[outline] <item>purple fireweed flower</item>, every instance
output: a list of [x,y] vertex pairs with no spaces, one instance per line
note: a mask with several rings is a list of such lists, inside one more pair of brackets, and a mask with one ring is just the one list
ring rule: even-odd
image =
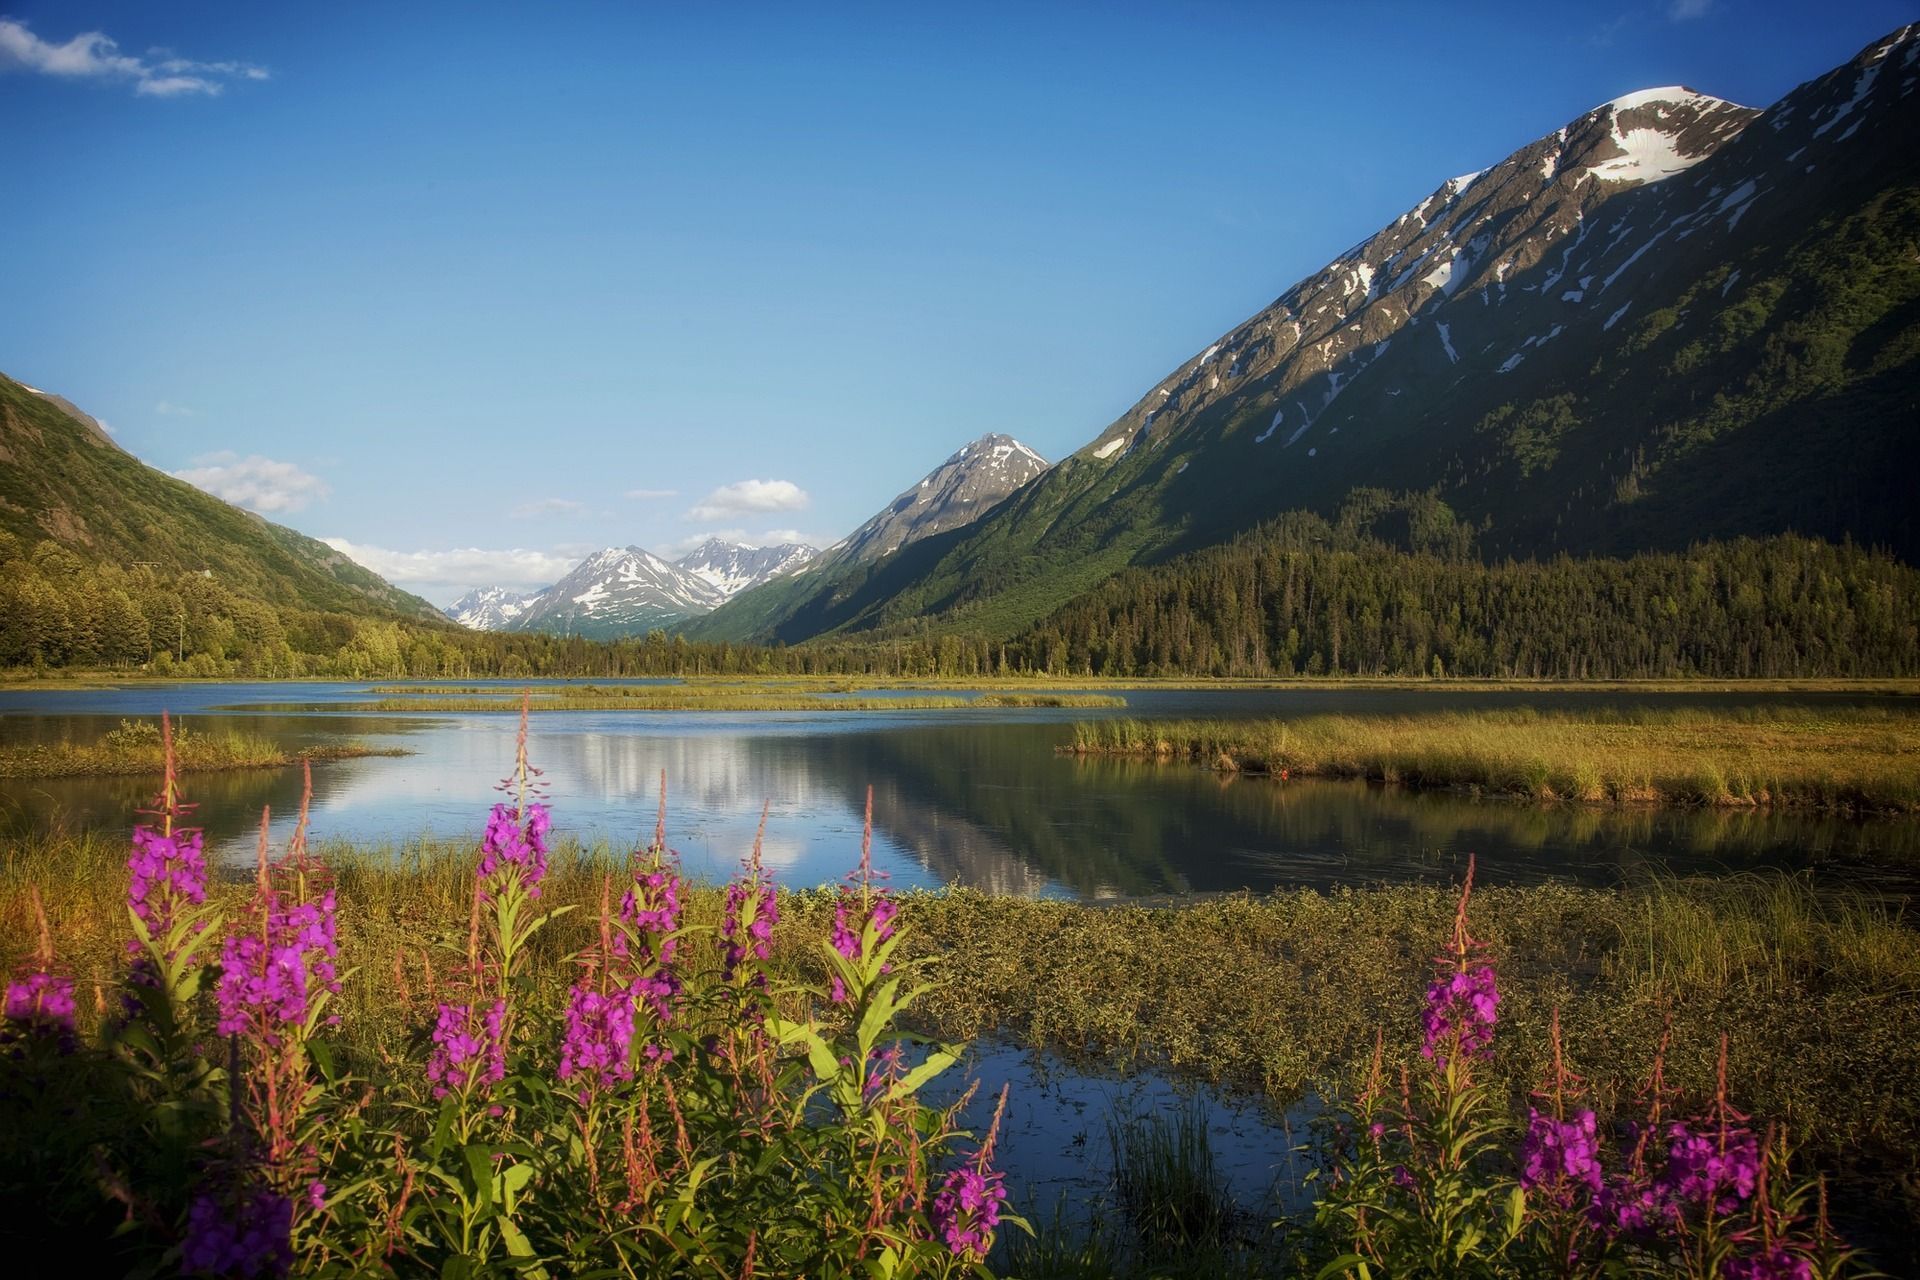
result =
[[954,1256],[969,1261],[982,1261],[991,1247],[1006,1196],[1002,1174],[970,1163],[952,1171],[946,1176],[930,1207],[929,1215],[934,1231]]
[[265,1189],[253,1191],[236,1200],[209,1194],[198,1195],[190,1206],[186,1234],[182,1243],[181,1266],[189,1274],[250,1277],[287,1275],[293,1264],[291,1237],[293,1205],[287,1198]]
[[1673,1122],[1666,1129],[1668,1162],[1661,1181],[1661,1190],[1678,1202],[1698,1204],[1720,1214],[1730,1213],[1753,1195],[1759,1178],[1761,1158],[1755,1135],[1740,1127],[1729,1127],[1718,1133],[1696,1133],[1682,1122]]
[[[851,894],[844,894],[837,905],[831,935],[831,944],[838,953],[850,960],[861,960],[864,932],[869,922],[874,929],[876,942],[884,942],[892,936],[895,928],[893,921],[899,906],[882,891],[874,895],[863,917],[859,900]],[[836,1003],[847,1003],[850,997],[842,977],[836,973],[831,978],[831,999]]]
[[325,1182],[317,1179],[310,1182],[307,1189],[306,1201],[309,1209],[315,1212],[321,1211],[324,1207],[327,1194],[327,1188]]
[[632,963],[636,972],[634,990],[662,1023],[671,1022],[671,1005],[682,986],[669,967],[678,943],[672,935],[680,925],[682,881],[672,869],[662,867],[637,875],[621,900],[618,918],[625,927],[613,932],[610,940],[612,955]]
[[1750,1257],[1730,1259],[1723,1266],[1722,1274],[1729,1280],[1813,1280],[1814,1272],[1811,1260],[1801,1251],[1790,1247],[1786,1242],[1775,1242]]
[[1583,1185],[1590,1195],[1599,1193],[1603,1182],[1595,1115],[1591,1110],[1582,1110],[1573,1119],[1563,1120],[1530,1108],[1528,1126],[1521,1148],[1521,1185],[1528,1189],[1569,1190]]
[[546,838],[550,828],[550,816],[545,804],[534,802],[526,805],[524,816],[507,804],[495,804],[492,808],[483,839],[477,874],[482,881],[490,880],[505,867],[512,868],[529,896],[539,897],[539,886],[548,871],[548,848]]
[[169,837],[142,825],[133,828],[133,848],[127,863],[129,873],[128,904],[134,915],[144,923],[152,936],[162,937],[172,928],[176,914],[183,905],[197,906],[205,902],[207,872],[203,849],[203,833],[196,829],[179,829]]
[[1592,1199],[1587,1216],[1592,1226],[1609,1236],[1632,1235],[1645,1232],[1674,1218],[1672,1207],[1658,1189],[1641,1176],[1628,1175],[1606,1180]]
[[1427,993],[1423,1024],[1424,1035],[1422,1056],[1446,1066],[1448,1053],[1457,1038],[1458,1050],[1464,1057],[1489,1056],[1499,997],[1494,969],[1486,965],[1446,974],[1432,982]]
[[897,904],[882,892],[873,897],[871,908],[865,919],[857,919],[859,904],[850,896],[844,896],[837,906],[831,940],[835,950],[848,959],[859,959],[861,952],[861,941],[866,924],[870,921],[874,927],[877,941],[885,942],[894,932],[893,920],[899,910]]
[[[733,881],[727,886],[721,934],[723,953],[723,980],[730,982],[747,959],[762,962],[770,956],[772,931],[779,918],[775,887],[768,885],[762,886],[749,881]],[[755,976],[756,984],[765,985],[764,973]]]
[[440,1003],[431,1045],[426,1071],[436,1099],[444,1097],[450,1092],[484,1088],[504,1078],[506,1045],[504,1040],[505,1000],[496,1000],[482,1011],[467,1003]]
[[275,895],[268,896],[264,929],[229,936],[223,945],[221,974],[216,993],[219,1010],[218,1030],[225,1035],[242,1034],[256,1018],[266,1040],[277,1044],[280,1029],[304,1026],[311,1011],[311,1001],[320,989],[339,992],[336,964],[338,952],[334,891],[329,888],[317,901],[286,906]]
[[0,1034],[0,1040],[49,1040],[63,1052],[71,1052],[75,1045],[74,1030],[75,1004],[73,978],[39,969],[8,983],[5,989],[4,1008],[5,1032]]
[[[634,1033],[635,993],[617,987],[604,994],[585,982],[572,987],[566,1014],[557,1076],[563,1082],[583,1073],[603,1087],[612,1087],[633,1077],[631,1047]],[[582,1087],[580,1096],[584,1099],[588,1090]]]

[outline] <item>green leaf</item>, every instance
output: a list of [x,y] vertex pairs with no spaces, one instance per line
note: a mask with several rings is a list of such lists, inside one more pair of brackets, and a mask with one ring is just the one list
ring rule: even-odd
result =
[[[509,1219],[503,1216],[496,1220],[508,1253],[516,1258],[530,1258],[534,1256],[534,1251],[530,1242],[518,1226]],[[520,1169],[525,1166],[515,1166]]]
[[1506,1238],[1509,1242],[1518,1236],[1524,1221],[1526,1206],[1525,1190],[1517,1184],[1511,1189],[1508,1199],[1506,1215],[1507,1219],[1507,1231]]
[[959,1052],[950,1046],[932,1052],[923,1063],[915,1067],[897,1082],[889,1092],[894,1097],[910,1096],[918,1091],[924,1084],[959,1060]]

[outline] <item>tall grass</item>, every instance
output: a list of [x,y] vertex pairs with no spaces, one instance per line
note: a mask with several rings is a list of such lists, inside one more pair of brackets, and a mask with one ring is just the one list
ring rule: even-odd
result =
[[1785,707],[1720,711],[1639,709],[1574,713],[1520,709],[1378,717],[1323,715],[1246,722],[1115,719],[1077,724],[1068,753],[1179,759],[1232,771],[1309,776],[1354,777],[1421,787],[1456,787],[1525,798],[1620,804],[1641,803],[1792,807],[1841,812],[1920,813],[1920,711]]
[[[45,777],[161,774],[163,767],[163,747],[158,723],[122,720],[118,726],[93,743],[16,744],[0,746],[0,777]],[[322,745],[291,754],[263,735],[229,729],[212,731],[177,728],[174,732],[175,765],[180,772],[283,767],[301,759],[340,759],[405,754],[397,749],[378,749],[351,742]]]

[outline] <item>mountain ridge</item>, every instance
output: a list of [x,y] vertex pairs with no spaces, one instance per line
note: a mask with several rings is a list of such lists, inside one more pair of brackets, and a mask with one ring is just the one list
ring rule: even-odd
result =
[[[1887,479],[1912,432],[1915,180],[1900,140],[1915,133],[1915,28],[1906,26],[1760,112],[1679,87],[1641,91],[1604,103],[1483,170],[1455,178],[1159,379],[1122,415],[1048,472],[909,569],[825,573],[749,619],[742,599],[731,615],[752,625],[727,637],[785,640],[933,625],[1011,635],[1117,571],[1217,543],[1290,509],[1331,512],[1355,489],[1434,490],[1479,526],[1489,556],[1619,552],[1683,545],[1693,538],[1795,530],[1920,550],[1920,535]],[[1795,419],[1815,423],[1825,449],[1815,457],[1781,457]],[[1688,511],[1688,483],[1723,497],[1717,511]],[[1740,456],[1747,443],[1773,463],[1765,472]]]

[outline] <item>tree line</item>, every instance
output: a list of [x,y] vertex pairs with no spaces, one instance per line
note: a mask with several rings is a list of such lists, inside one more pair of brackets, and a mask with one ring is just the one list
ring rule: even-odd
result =
[[1019,675],[1127,677],[1446,676],[1504,678],[1920,676],[1920,573],[1881,553],[1794,536],[1703,544],[1682,553],[1482,564],[1455,540],[1381,539],[1369,530],[1295,514],[1229,544],[1116,576],[1012,639],[927,629],[786,646],[691,641],[660,631],[610,642],[535,633],[474,632],[431,622],[266,604],[203,574],[89,563],[52,540],[27,548],[0,532],[0,666],[17,669],[98,669],[205,677],[376,679],[849,675],[921,678]]

